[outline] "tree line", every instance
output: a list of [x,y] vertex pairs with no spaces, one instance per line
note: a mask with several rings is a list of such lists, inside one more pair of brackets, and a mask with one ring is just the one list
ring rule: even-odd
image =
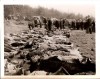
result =
[[37,8],[33,8],[27,5],[4,5],[4,18],[9,17],[7,16],[12,15],[16,16],[17,15],[30,17],[33,16],[42,16],[47,17],[60,18],[74,19],[82,19],[83,17],[83,15],[82,14],[78,14],[76,15],[73,13],[64,13],[52,8],[53,9],[50,9],[39,6]]

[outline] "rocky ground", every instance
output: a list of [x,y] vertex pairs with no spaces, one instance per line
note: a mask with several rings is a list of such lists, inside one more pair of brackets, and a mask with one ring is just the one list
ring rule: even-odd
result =
[[[31,65],[33,70],[30,74],[29,68],[30,64],[26,64],[32,60],[32,62],[36,62],[40,59],[42,59],[44,60],[54,56],[57,56],[59,60],[66,60],[67,62],[72,59],[79,59],[81,62],[82,57],[84,56],[90,58],[91,58],[92,62],[95,63],[95,34],[86,34],[86,32],[81,30],[72,30],[70,31],[71,35],[70,39],[66,38],[65,33],[66,33],[70,30],[68,28],[64,30],[56,30],[53,32],[48,33],[44,28],[34,28],[34,30],[29,31],[27,27],[27,23],[23,21],[19,22],[13,21],[5,21],[4,31],[5,33],[4,41],[5,47],[4,45],[5,50],[4,54],[5,62],[5,75],[24,75],[22,74],[33,75],[52,74],[56,74],[54,73],[48,72],[40,70],[38,70],[38,72],[34,70],[32,65]],[[86,74],[90,75],[91,74],[95,74],[95,72],[89,71],[85,72],[76,73],[74,74],[81,74],[85,75]],[[64,68],[60,68],[61,71],[62,69],[67,72]],[[28,55],[29,61],[27,58]],[[69,73],[70,72],[66,73],[69,74]],[[70,40],[70,44],[69,42]],[[25,72],[26,71],[28,72]],[[57,72],[56,73],[57,75]]]

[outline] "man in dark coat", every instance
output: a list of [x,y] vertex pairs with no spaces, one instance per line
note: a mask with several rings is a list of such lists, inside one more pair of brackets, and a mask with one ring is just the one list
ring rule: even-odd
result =
[[60,20],[56,19],[54,24],[57,29],[59,29],[59,21]]
[[44,16],[43,18],[43,22],[46,29],[47,26],[47,20]]
[[60,18],[60,29],[63,29],[63,20],[64,19]]
[[72,23],[72,27],[75,31],[76,27],[76,23],[73,19]]
[[35,25],[34,21],[28,21],[28,26],[29,30],[32,30],[35,26]]
[[65,29],[65,19],[62,19],[62,24],[63,22],[62,29]]
[[85,23],[86,27],[86,33],[90,33],[91,35],[92,31],[92,20],[89,15],[86,19],[86,25]]
[[92,26],[92,31],[95,32],[95,21],[93,19]]
[[52,26],[52,22],[50,18],[48,18],[47,21],[47,30],[50,31],[51,31]]

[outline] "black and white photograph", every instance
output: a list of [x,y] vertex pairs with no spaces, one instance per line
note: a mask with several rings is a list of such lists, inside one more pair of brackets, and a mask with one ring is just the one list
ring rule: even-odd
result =
[[63,5],[35,5],[29,4],[31,5],[21,4],[23,5],[15,4],[8,5],[7,4],[3,6],[4,8],[4,76],[23,76],[46,75],[96,75],[96,54],[95,39],[96,29],[95,22],[96,24],[95,11],[95,6],[93,5],[77,5],[71,4],[73,5],[67,5],[63,4]]

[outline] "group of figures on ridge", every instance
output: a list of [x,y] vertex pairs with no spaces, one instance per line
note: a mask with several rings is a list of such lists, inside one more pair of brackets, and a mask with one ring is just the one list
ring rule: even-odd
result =
[[50,31],[54,30],[54,26],[56,29],[65,29],[67,27],[74,30],[86,30],[86,33],[88,33],[92,34],[92,32],[95,32],[95,20],[89,16],[88,16],[84,19],[73,19],[59,18],[61,19],[53,18],[48,18],[41,16],[36,16],[32,17],[32,19],[28,19],[28,26],[30,30],[34,28],[35,27],[39,27],[39,25],[41,29],[44,24],[46,30],[47,29],[49,31]]

